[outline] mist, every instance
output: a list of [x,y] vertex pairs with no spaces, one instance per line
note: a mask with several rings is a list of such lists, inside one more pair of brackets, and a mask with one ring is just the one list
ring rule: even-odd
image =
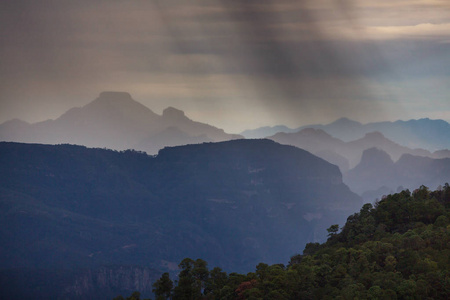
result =
[[449,120],[450,109],[448,104],[450,60],[449,5],[445,2],[416,1],[411,4],[399,4],[386,1],[274,1],[194,1],[187,4],[181,1],[79,1],[75,4],[68,1],[20,1],[3,1],[0,16],[1,40],[0,93],[0,123],[15,117],[30,122],[54,119],[70,108],[85,105],[104,90],[125,91],[131,93],[135,99],[158,113],[168,106],[177,107],[194,119],[234,132],[265,125],[284,124],[293,127],[314,123],[327,123],[344,116],[362,122],[428,117]]

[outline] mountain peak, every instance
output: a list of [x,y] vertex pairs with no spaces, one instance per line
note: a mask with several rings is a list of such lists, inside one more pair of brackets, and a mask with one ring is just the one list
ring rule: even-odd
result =
[[360,125],[362,124],[358,122],[345,117],[343,117],[335,121],[328,125],[350,126]]
[[103,112],[107,109],[112,109],[117,111],[122,114],[127,115],[133,118],[139,118],[139,116],[143,118],[148,118],[150,114],[152,118],[156,118],[157,116],[154,112],[144,105],[134,100],[128,92],[106,91],[100,93],[99,97],[84,107],[89,109],[93,108],[99,112],[97,113]]
[[128,92],[105,91],[100,93],[99,97],[86,106],[91,106],[91,105],[103,107],[106,105],[109,106],[114,107],[121,110],[133,107],[138,110],[142,109],[149,110],[146,106],[134,100]]
[[181,110],[177,109],[173,107],[169,107],[165,109],[164,110],[162,116],[167,119],[174,120],[181,120],[186,118],[185,113]]
[[373,139],[377,140],[386,139],[384,135],[380,132],[379,131],[376,131],[372,132],[366,133],[364,138],[369,139]]
[[364,166],[366,168],[369,166],[382,166],[391,165],[394,163],[390,155],[383,150],[375,147],[374,147],[367,149],[363,152],[360,164],[360,166]]
[[4,125],[13,126],[27,126],[31,124],[27,122],[17,118],[16,118],[6,121],[0,125],[6,126]]

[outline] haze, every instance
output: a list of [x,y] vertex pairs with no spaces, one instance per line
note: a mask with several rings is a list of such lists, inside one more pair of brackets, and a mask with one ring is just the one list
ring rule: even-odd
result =
[[0,5],[0,123],[17,117],[30,123],[57,117],[70,108],[87,104],[105,90],[127,91],[137,100],[157,113],[170,106],[184,110],[189,117],[234,132],[266,125],[284,124],[293,127],[314,123],[327,123],[343,116],[365,123],[375,121],[419,118],[426,117],[450,121],[450,3],[446,0],[379,0],[349,1],[344,0],[278,1],[112,1],[60,1],[4,0]]

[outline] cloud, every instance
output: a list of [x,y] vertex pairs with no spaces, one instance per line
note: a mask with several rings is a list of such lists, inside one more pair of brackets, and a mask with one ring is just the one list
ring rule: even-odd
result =
[[435,24],[427,23],[425,24],[420,24],[409,26],[387,26],[371,27],[367,28],[367,32],[371,38],[386,39],[409,39],[432,40],[436,40],[442,42],[450,42],[450,23],[442,24]]
[[[363,1],[329,0],[302,1],[292,0],[265,1],[239,0],[184,1],[178,0],[156,1],[120,1],[102,0],[96,1],[4,0],[0,12],[0,74],[1,120],[24,116],[29,120],[45,119],[74,106],[80,106],[93,99],[103,90],[125,90],[154,110],[160,110],[170,104],[207,118],[208,112],[218,118],[233,120],[229,126],[237,124],[233,109],[241,116],[246,112],[260,112],[263,117],[259,122],[299,123],[315,116],[319,119],[332,118],[346,110],[359,117],[370,117],[376,111],[380,118],[387,114],[385,98],[403,98],[405,91],[394,88],[397,82],[424,80],[432,75],[448,81],[450,50],[442,43],[448,40],[450,18],[448,1],[407,1],[367,0]],[[443,99],[446,89],[437,85],[434,102]],[[45,110],[40,107],[48,107],[48,115]],[[255,123],[258,117],[250,117]]]

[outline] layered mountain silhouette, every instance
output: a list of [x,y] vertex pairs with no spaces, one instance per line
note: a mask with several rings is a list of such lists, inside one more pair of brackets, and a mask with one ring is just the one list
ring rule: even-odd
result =
[[262,138],[274,135],[274,131],[290,133],[297,132],[303,129],[308,128],[321,129],[334,137],[347,142],[362,138],[367,134],[373,132],[380,132],[387,138],[409,148],[422,148],[433,152],[442,149],[450,149],[450,124],[443,120],[432,120],[427,118],[415,120],[388,122],[377,122],[364,124],[345,118],[341,118],[327,125],[315,124],[308,125],[293,129],[283,126],[267,127],[263,127],[252,130],[247,130],[241,133],[246,137],[251,138]]
[[402,155],[398,161],[394,162],[386,152],[377,148],[371,148],[364,151],[361,162],[354,168],[345,174],[344,178],[344,182],[348,184],[352,190],[362,195],[365,201],[372,201],[382,196],[399,190],[406,189],[414,190],[423,185],[434,188],[441,186],[450,181],[450,158],[436,159],[408,154]]
[[58,144],[63,143],[77,144],[92,147],[101,147],[118,150],[137,149],[153,154],[165,146],[170,146],[211,141],[215,142],[241,138],[241,136],[228,134],[222,130],[207,124],[192,121],[181,111],[171,107],[164,110],[162,116],[155,113],[145,106],[134,100],[127,92],[102,92],[99,97],[90,103],[80,108],[72,108],[57,119],[31,124],[18,120],[9,121],[0,125],[0,140],[33,143]]
[[[250,271],[259,262],[286,263],[292,254],[300,252],[307,242],[324,240],[326,230],[330,225],[344,222],[347,216],[360,208],[361,199],[344,184],[339,168],[297,147],[281,145],[269,140],[237,140],[231,141],[164,148],[156,157],[130,150],[121,152],[70,145],[44,145],[0,142],[0,200],[2,208],[0,222],[0,276],[25,276],[21,270],[30,274],[40,274],[40,279],[30,278],[28,282],[38,282],[40,290],[53,289],[53,299],[70,290],[81,298],[86,295],[83,286],[96,286],[93,282],[79,283],[88,278],[98,278],[98,269],[113,264],[117,266],[140,266],[163,271],[171,270],[184,257],[203,258],[213,265],[228,270]],[[54,278],[58,273],[55,269],[64,270],[64,280]],[[108,283],[101,283],[115,292],[118,287]],[[88,274],[93,275],[79,277],[75,274]]]
[[[362,138],[350,142],[346,142],[334,137],[320,129],[307,128],[295,133],[278,133],[268,138],[282,144],[292,145],[306,150],[330,162],[339,166],[342,172],[346,172],[351,168],[355,167],[361,160],[362,155],[365,150],[374,147],[376,147],[388,153],[391,158],[395,161],[399,159],[402,154],[409,154],[419,156],[434,156],[429,151],[422,149],[411,149],[400,145],[386,138],[380,132],[372,132],[367,134]],[[443,151],[441,155],[447,154]]]
[[363,138],[348,142],[335,138],[321,129],[308,128],[295,133],[278,133],[268,138],[283,144],[292,145],[306,150],[338,166],[343,174],[345,183],[355,192],[362,196],[365,202],[372,202],[377,198],[390,193],[396,192],[404,188],[415,189],[423,184],[432,188],[436,188],[450,180],[450,158],[448,150],[443,150],[432,153],[423,149],[411,149],[400,145],[386,138],[379,132],[373,132],[366,134]]

